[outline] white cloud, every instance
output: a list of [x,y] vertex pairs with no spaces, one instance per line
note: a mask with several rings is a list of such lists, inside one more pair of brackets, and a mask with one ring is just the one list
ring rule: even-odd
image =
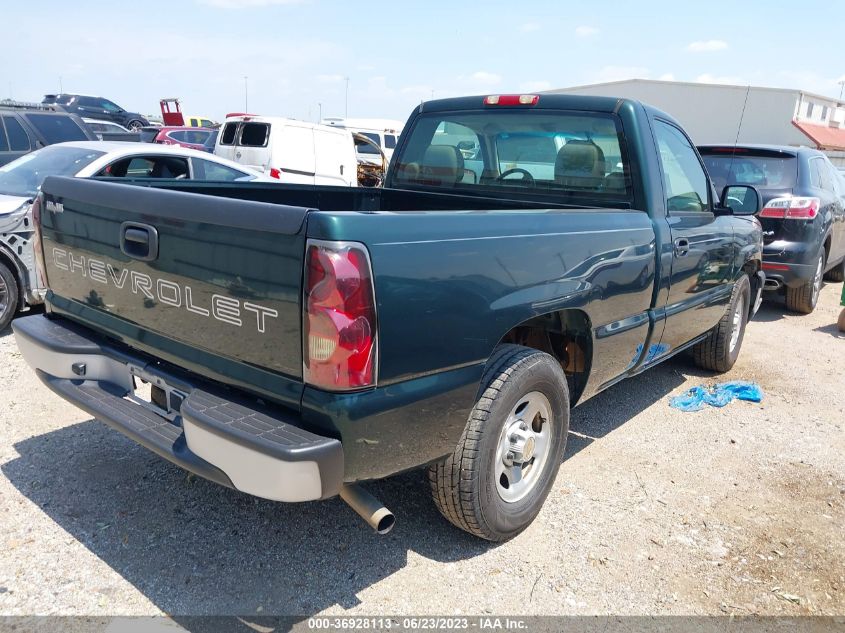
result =
[[641,78],[649,78],[650,74],[650,69],[639,66],[622,66],[611,65],[602,67],[594,80],[596,83],[617,81],[628,79]]
[[345,77],[342,75],[336,74],[321,74],[316,76],[317,81],[324,83],[338,83],[344,81]]
[[712,52],[724,50],[728,48],[728,43],[722,40],[708,40],[704,41],[695,41],[690,43],[687,47],[687,51],[696,53],[703,52]]
[[522,33],[534,32],[540,30],[541,26],[535,22],[529,22],[521,25],[519,29]]
[[550,82],[542,80],[537,81],[530,81],[520,84],[520,91],[524,93],[532,93],[545,91],[549,90],[553,87]]
[[259,8],[277,5],[282,5],[299,4],[304,0],[196,0],[197,4],[209,6],[222,9],[236,9]]
[[675,81],[675,77],[673,73],[664,73],[658,77],[659,80],[664,81]]
[[575,30],[575,34],[579,37],[589,37],[595,35],[599,33],[599,29],[589,26],[584,25],[578,26]]
[[501,77],[497,74],[484,71],[477,71],[471,75],[468,79],[476,84],[485,85],[495,85],[501,83]]
[[714,84],[742,85],[747,83],[740,76],[717,75],[713,75],[709,73],[705,73],[696,77],[695,81],[699,83]]

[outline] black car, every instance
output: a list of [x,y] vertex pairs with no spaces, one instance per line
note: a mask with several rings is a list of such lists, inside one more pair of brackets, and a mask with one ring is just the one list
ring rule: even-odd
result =
[[133,131],[137,130],[149,124],[148,120],[139,113],[128,112],[110,100],[100,97],[62,93],[63,94],[46,94],[41,104],[61,106],[65,111],[76,114],[82,117],[91,118],[115,122]]
[[845,183],[825,154],[815,149],[782,146],[754,145],[729,146],[707,145],[698,148],[715,184],[719,189],[732,184],[753,185],[763,197],[763,207],[759,215],[764,231],[763,268],[766,274],[766,289],[785,293],[787,308],[800,313],[811,313],[816,306],[823,278],[837,282],[845,280]]
[[29,109],[0,106],[0,165],[4,165],[32,151],[51,144],[69,141],[97,140],[97,137],[78,116],[62,112],[47,111],[36,108]]

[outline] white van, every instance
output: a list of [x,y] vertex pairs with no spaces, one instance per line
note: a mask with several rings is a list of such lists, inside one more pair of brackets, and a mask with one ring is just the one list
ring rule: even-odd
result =
[[[322,119],[323,124],[361,134],[368,138],[381,148],[385,155],[385,159],[389,162],[397,143],[399,135],[404,125],[401,121],[384,119],[348,119],[331,117]],[[372,162],[377,163],[381,161],[376,148],[366,144],[358,144],[357,149],[357,156],[359,161]]]
[[357,163],[354,142],[350,131],[286,118],[246,115],[239,115],[226,118],[219,134],[213,154],[239,163],[286,183],[344,186],[357,186]]

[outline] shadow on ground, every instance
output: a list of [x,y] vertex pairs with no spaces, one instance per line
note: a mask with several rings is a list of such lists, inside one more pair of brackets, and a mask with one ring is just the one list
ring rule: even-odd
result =
[[[340,500],[290,505],[261,500],[190,476],[92,419],[16,443],[17,457],[1,467],[10,482],[60,526],[135,587],[162,611],[176,615],[237,614],[269,614],[311,614],[336,605],[349,609],[359,603],[358,593],[407,566],[409,552],[441,562],[464,560],[483,554],[495,546],[460,532],[442,519],[430,500],[423,471],[417,471],[370,484],[369,489],[397,514],[397,529],[385,536],[377,536]],[[574,411],[567,459],[590,443],[606,435],[682,384],[685,374],[698,375],[698,370],[681,358],[613,387]]]
[[783,319],[788,312],[784,297],[773,293],[766,293],[766,298],[761,305],[758,311],[751,321],[760,322],[775,322]]
[[828,325],[814,328],[813,331],[818,332],[829,334],[835,338],[845,339],[845,332],[840,331],[836,322]]

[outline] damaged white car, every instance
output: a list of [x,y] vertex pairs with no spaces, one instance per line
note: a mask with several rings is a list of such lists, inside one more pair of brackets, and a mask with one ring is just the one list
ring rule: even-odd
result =
[[55,144],[31,153],[0,167],[0,332],[7,327],[17,311],[43,302],[46,289],[37,272],[33,244],[34,230],[30,207],[46,176],[104,177],[141,179],[152,178],[166,178],[223,181],[253,181],[276,182],[236,163],[209,154],[177,146],[115,142],[80,141]]

